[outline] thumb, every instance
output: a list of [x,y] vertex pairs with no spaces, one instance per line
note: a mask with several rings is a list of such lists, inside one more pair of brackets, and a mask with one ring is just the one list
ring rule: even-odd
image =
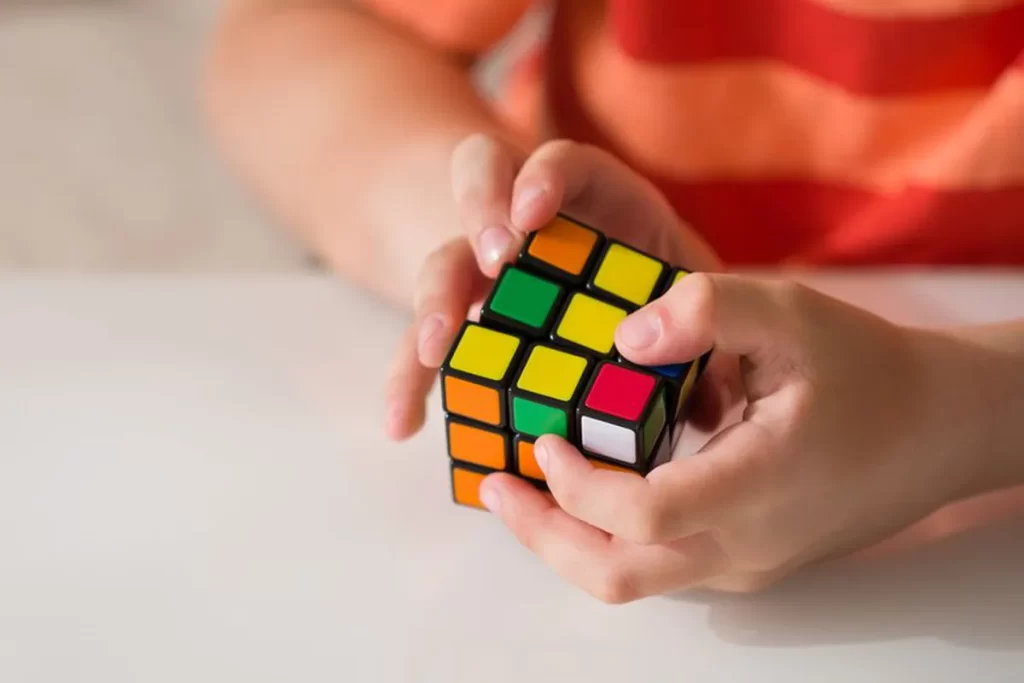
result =
[[663,296],[627,317],[617,328],[615,340],[617,347],[628,360],[643,365],[657,365],[690,361],[712,349],[736,356],[748,356],[791,333],[789,308],[779,285],[730,274],[693,273],[684,277]]

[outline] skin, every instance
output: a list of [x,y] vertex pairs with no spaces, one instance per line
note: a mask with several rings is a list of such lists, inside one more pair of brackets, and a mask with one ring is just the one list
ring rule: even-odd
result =
[[616,341],[631,360],[642,363],[680,362],[715,346],[714,360],[698,389],[699,424],[713,429],[726,407],[744,401],[743,419],[718,434],[698,455],[673,461],[645,478],[594,469],[568,444],[554,436],[539,439],[535,450],[553,493],[548,497],[508,475],[490,476],[481,496],[512,534],[566,580],[606,602],[618,603],[694,586],[733,591],[760,590],[812,562],[848,554],[919,527],[914,524],[957,501],[1024,483],[1024,369],[1024,323],[932,331],[901,327],[792,283],[754,280],[724,273],[715,254],[672,210],[653,186],[601,150],[560,140],[537,147],[505,130],[472,88],[469,57],[425,46],[346,2],[240,0],[230,4],[215,35],[207,66],[204,99],[216,139],[241,178],[332,268],[386,300],[411,309],[414,315],[390,370],[385,428],[392,439],[407,439],[420,430],[436,372],[462,319],[472,314],[501,265],[512,257],[525,236],[563,209],[636,246],[705,272],[685,277],[666,297],[626,319]]
[[[703,426],[713,426],[723,407],[742,400],[743,419],[719,432],[699,453],[661,466],[645,478],[594,468],[574,447],[556,436],[541,437],[534,448],[552,494],[546,495],[510,474],[490,475],[482,485],[481,498],[521,543],[568,581],[607,603],[620,603],[692,587],[739,592],[764,589],[806,565],[876,547],[952,504],[1024,484],[1024,430],[1014,417],[1024,411],[1024,321],[956,329],[921,329],[900,326],[790,281],[754,279],[717,271],[715,260],[651,185],[601,150],[564,141],[545,144],[523,162],[498,144],[474,135],[456,150],[452,170],[454,195],[462,205],[466,235],[437,251],[424,268],[417,317],[408,334],[411,344],[398,355],[392,387],[394,404],[420,406],[460,322],[484,290],[466,288],[467,279],[483,287],[502,259],[512,258],[525,233],[543,226],[561,208],[613,231],[623,225],[645,226],[617,236],[666,257],[697,254],[708,270],[687,276],[666,295],[627,318],[617,330],[616,343],[628,359],[644,365],[689,361],[714,348],[715,356],[699,401],[716,406],[702,415]],[[501,258],[483,248],[479,236],[507,213],[513,227],[508,237],[512,246]],[[388,424],[394,438],[408,438],[420,425],[413,420]]]

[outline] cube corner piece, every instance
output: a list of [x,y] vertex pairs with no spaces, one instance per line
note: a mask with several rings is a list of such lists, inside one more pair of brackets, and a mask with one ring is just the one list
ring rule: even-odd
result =
[[589,278],[595,266],[600,251],[606,240],[605,236],[595,228],[560,212],[551,222],[528,236],[515,260],[517,264],[540,275],[550,278],[570,288],[581,288]]
[[601,361],[594,370],[577,408],[578,445],[587,457],[612,463],[644,473],[653,461],[659,442],[668,430],[670,422],[664,394],[665,386],[660,376],[651,371],[610,361]]
[[471,420],[494,428],[505,428],[509,421],[506,391],[525,350],[526,340],[514,334],[490,328],[474,322],[464,322],[439,370],[440,387],[442,406],[445,415]]

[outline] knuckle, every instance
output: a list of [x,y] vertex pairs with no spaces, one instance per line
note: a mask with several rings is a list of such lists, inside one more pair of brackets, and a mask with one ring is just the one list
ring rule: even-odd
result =
[[643,545],[650,545],[660,543],[666,540],[669,526],[667,513],[659,506],[655,505],[638,506],[638,512],[633,521],[629,530],[629,541]]
[[633,577],[623,567],[613,566],[599,573],[589,591],[594,597],[605,604],[618,605],[635,601],[641,597]]
[[455,147],[452,154],[453,163],[459,164],[476,158],[492,156],[498,152],[500,145],[496,139],[484,133],[477,132],[464,137]]
[[789,279],[777,282],[772,285],[774,297],[784,309],[795,310],[803,308],[808,302],[812,290],[803,284]]

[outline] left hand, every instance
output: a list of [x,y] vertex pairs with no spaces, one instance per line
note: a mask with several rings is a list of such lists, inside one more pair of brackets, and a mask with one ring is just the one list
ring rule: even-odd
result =
[[798,285],[756,281],[722,273],[689,275],[663,297],[630,316],[618,329],[616,344],[631,361],[648,365],[690,360],[711,348],[739,357],[747,405],[741,421],[715,436],[699,453],[664,464],[645,477],[593,468],[569,443],[550,435],[537,440],[535,453],[546,474],[551,497],[509,474],[492,474],[482,485],[481,498],[522,543],[566,579],[606,602],[618,603],[693,586],[730,591],[752,591],[772,584],[805,564],[845,554],[884,539],[951,501],[977,491],[984,435],[970,411],[985,410],[968,390],[983,359],[963,360],[961,346],[940,333],[901,327]]

